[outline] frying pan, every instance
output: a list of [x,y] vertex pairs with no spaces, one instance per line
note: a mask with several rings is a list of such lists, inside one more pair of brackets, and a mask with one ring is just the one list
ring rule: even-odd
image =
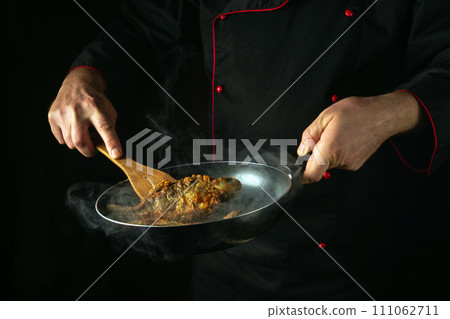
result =
[[113,238],[120,242],[124,247],[132,245],[134,250],[146,255],[156,262],[177,260],[190,255],[224,249],[248,242],[269,230],[276,222],[280,216],[281,210],[278,204],[284,204],[301,192],[301,185],[297,180],[297,176],[302,167],[273,166],[251,162],[206,162],[173,166],[161,169],[177,179],[194,174],[209,175],[213,177],[235,177],[241,182],[242,187],[237,196],[222,205],[229,212],[236,209],[242,209],[238,216],[227,219],[214,219],[198,224],[175,226],[141,225],[131,224],[115,219],[107,205],[112,203],[127,206],[133,206],[139,203],[139,199],[133,190],[127,179],[109,188],[100,195],[95,204],[95,209],[104,220],[103,229],[107,234],[114,234]]

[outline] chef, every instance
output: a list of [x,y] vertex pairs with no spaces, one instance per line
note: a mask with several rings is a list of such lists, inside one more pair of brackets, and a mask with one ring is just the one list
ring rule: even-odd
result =
[[210,82],[210,103],[202,110],[208,117],[208,137],[212,139],[298,139],[297,153],[319,155],[323,161],[309,160],[303,175],[304,191],[287,211],[297,222],[285,215],[268,233],[246,244],[223,251],[193,257],[192,298],[206,300],[362,300],[396,298],[396,236],[400,231],[396,226],[395,198],[399,172],[406,165],[410,174],[430,174],[450,158],[450,55],[450,1],[302,0],[134,0],[124,2],[118,15],[76,58],[48,113],[51,129],[58,142],[89,157],[94,155],[95,149],[89,135],[89,126],[97,129],[112,157],[120,157],[123,151],[115,129],[117,112],[107,94],[107,85],[111,78],[127,80],[140,70],[127,68],[131,57],[146,70],[159,70],[166,64],[176,64],[178,58],[192,52],[202,54],[206,76]]

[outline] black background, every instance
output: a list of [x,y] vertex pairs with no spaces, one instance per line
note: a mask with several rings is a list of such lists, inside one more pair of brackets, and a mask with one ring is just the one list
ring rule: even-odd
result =
[[[122,253],[113,248],[101,232],[86,232],[73,214],[65,205],[66,191],[70,186],[79,182],[88,181],[112,184],[124,179],[124,174],[105,158],[100,156],[88,159],[78,153],[58,144],[51,133],[47,118],[48,109],[54,99],[71,63],[84,45],[88,43],[99,29],[73,1],[29,3],[18,6],[11,6],[6,10],[9,57],[4,66],[9,70],[7,78],[7,99],[2,106],[2,134],[7,140],[7,150],[1,152],[6,161],[8,192],[3,195],[10,208],[4,209],[5,245],[8,269],[3,277],[6,282],[1,289],[4,300],[74,300]],[[188,298],[190,267],[188,259],[173,263],[155,264],[145,258],[130,252],[120,259],[102,279],[84,296],[83,300],[176,300]],[[147,125],[139,93],[140,88],[133,87],[134,83],[143,83],[147,94],[155,89],[155,85],[139,70],[134,81],[126,80],[121,82],[122,97],[111,95],[120,114],[116,129],[123,140]],[[79,1],[81,5],[102,24],[106,23],[121,1]]]
[[[99,156],[89,159],[58,144],[51,134],[47,119],[47,112],[72,61],[79,51],[99,29],[73,1],[65,0],[53,3],[43,2],[7,7],[5,11],[7,22],[7,43],[8,59],[4,61],[6,97],[2,102],[2,136],[6,137],[7,147],[1,151],[5,166],[3,182],[8,192],[3,192],[2,226],[5,246],[2,260],[8,267],[3,273],[2,300],[75,300],[119,255],[100,232],[85,232],[65,203],[66,190],[73,184],[83,181],[114,183],[124,178],[123,174],[103,157]],[[433,300],[449,300],[449,293],[445,291],[449,281],[447,256],[450,242],[448,233],[449,217],[448,191],[449,165],[445,165],[432,176],[414,177],[423,179],[423,205],[408,207],[408,191],[401,195],[398,208],[408,221],[408,214],[414,215],[417,221],[410,225],[415,239],[391,244],[401,246],[402,271],[398,276],[402,287],[400,299]],[[145,258],[129,252],[115,264],[82,299],[89,300],[179,300],[188,299],[190,268],[188,259],[173,263],[155,264]],[[140,103],[139,89],[124,81],[122,91],[127,93],[115,97],[115,104],[120,110],[117,130],[123,139],[147,125]],[[121,1],[96,0],[79,2],[101,23],[105,23]],[[145,83],[148,92],[157,91],[148,78],[140,72],[136,72],[135,83]]]

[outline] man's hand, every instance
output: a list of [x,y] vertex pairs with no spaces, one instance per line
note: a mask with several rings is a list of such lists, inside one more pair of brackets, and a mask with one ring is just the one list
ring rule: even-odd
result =
[[105,84],[102,76],[95,71],[87,68],[77,68],[70,72],[64,81],[56,97],[49,110],[48,117],[51,128],[53,134],[60,144],[65,144],[71,149],[78,149],[84,156],[89,157],[93,156],[96,152],[95,148],[89,134],[89,127],[93,125],[104,142],[110,155],[115,158],[121,157],[122,153],[121,145],[115,130],[115,125],[117,117],[117,113],[112,104],[105,95]]
[[298,155],[303,156],[312,151],[312,155],[307,163],[303,176],[303,183],[310,183],[319,181],[327,170],[334,168],[339,168],[353,171],[359,169],[384,141],[394,135],[409,131],[419,126],[423,118],[422,109],[417,100],[409,93],[401,91],[373,97],[350,97],[335,103],[323,111],[303,133],[302,140],[298,149]]

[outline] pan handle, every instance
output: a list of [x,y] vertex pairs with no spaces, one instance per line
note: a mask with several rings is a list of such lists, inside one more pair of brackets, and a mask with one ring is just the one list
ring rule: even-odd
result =
[[311,154],[306,155],[301,157],[298,157],[294,163],[288,163],[288,165],[284,165],[284,168],[290,176],[292,181],[292,185],[290,191],[281,199],[281,203],[285,204],[285,205],[289,206],[289,204],[293,202],[293,199],[301,195],[304,185],[301,180],[304,171],[306,167],[306,164],[310,158]]
[[307,163],[311,155],[311,153],[304,156],[299,156],[294,163],[290,163],[286,166],[289,170],[292,178],[293,184],[300,183],[301,185],[301,179]]

